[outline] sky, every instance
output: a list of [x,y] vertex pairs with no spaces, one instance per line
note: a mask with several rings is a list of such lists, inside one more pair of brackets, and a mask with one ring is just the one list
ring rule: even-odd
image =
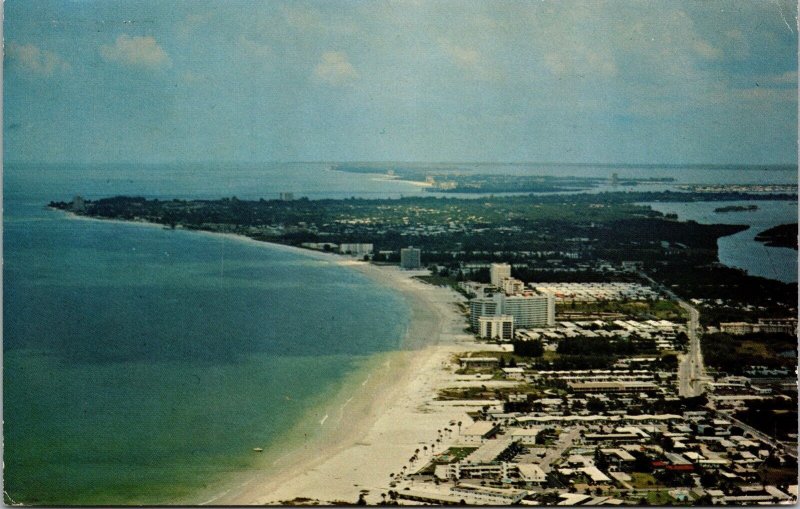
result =
[[514,1],[510,0],[229,1],[6,0],[4,16],[4,161],[9,162],[99,163],[128,162],[404,161],[722,164],[768,164],[797,162],[797,5],[790,0],[683,1],[679,0]]

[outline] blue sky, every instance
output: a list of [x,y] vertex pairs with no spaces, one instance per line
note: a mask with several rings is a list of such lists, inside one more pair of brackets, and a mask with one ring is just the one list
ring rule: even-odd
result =
[[5,4],[4,121],[5,161],[70,162],[278,161],[519,161],[638,163],[794,163],[797,155],[797,7],[792,1],[507,1],[434,0],[173,2],[169,1],[8,0]]

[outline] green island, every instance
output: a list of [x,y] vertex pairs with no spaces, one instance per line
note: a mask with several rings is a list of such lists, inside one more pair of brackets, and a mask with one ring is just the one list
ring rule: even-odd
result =
[[774,247],[784,247],[798,250],[798,223],[781,225],[768,229],[757,234],[755,240],[763,243],[767,246]]
[[713,212],[719,213],[738,212],[749,211],[753,211],[758,210],[758,206],[756,205],[741,206],[737,205],[732,205],[730,206],[726,206],[715,208]]

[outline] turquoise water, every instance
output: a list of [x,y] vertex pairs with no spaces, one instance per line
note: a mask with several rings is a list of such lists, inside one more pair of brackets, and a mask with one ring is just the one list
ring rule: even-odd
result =
[[[326,164],[274,164],[264,165],[79,166],[6,166],[4,176],[4,350],[5,488],[11,501],[44,504],[87,504],[160,503],[177,500],[199,501],[196,494],[209,491],[233,475],[270,460],[271,446],[327,402],[350,375],[371,362],[369,354],[395,350],[408,322],[408,307],[400,297],[353,271],[298,254],[195,233],[118,223],[74,220],[43,207],[50,200],[68,200],[77,193],[90,198],[127,194],[164,198],[273,197],[285,190],[314,198],[393,197],[423,193],[415,186],[325,170]],[[679,182],[796,182],[795,171],[744,173],[740,170],[619,170],[620,176],[680,176]],[[608,176],[609,168],[570,167],[547,170],[548,174]],[[252,447],[264,447],[264,455],[252,454]]]
[[40,504],[83,504],[156,503],[184,499],[266,458],[252,453],[252,447],[268,448],[302,417],[326,399],[348,375],[368,361],[369,354],[397,349],[408,320],[407,304],[400,297],[357,272],[302,255],[208,235],[134,225],[69,219],[60,213],[43,209],[41,201],[5,200],[4,343],[5,489],[10,501]]

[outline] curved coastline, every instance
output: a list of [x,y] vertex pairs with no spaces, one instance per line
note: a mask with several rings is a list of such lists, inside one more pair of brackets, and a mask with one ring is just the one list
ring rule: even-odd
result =
[[[257,459],[253,468],[224,476],[190,498],[172,501],[177,504],[208,505],[255,505],[287,503],[298,498],[312,499],[324,503],[340,502],[355,503],[361,490],[367,490],[367,500],[379,501],[379,491],[388,485],[390,473],[398,471],[418,444],[431,439],[433,432],[461,414],[457,409],[432,413],[420,408],[432,398],[447,372],[443,369],[454,352],[464,349],[456,346],[465,323],[454,304],[461,297],[451,290],[428,285],[412,278],[417,272],[403,271],[393,266],[378,266],[332,254],[256,240],[241,235],[193,230],[183,230],[295,253],[353,269],[401,295],[409,306],[409,324],[398,351],[379,353],[365,358],[358,368],[323,396],[323,404],[309,409],[305,416]],[[67,213],[68,217],[80,220],[112,222],[162,228],[158,223],[93,218]]]

